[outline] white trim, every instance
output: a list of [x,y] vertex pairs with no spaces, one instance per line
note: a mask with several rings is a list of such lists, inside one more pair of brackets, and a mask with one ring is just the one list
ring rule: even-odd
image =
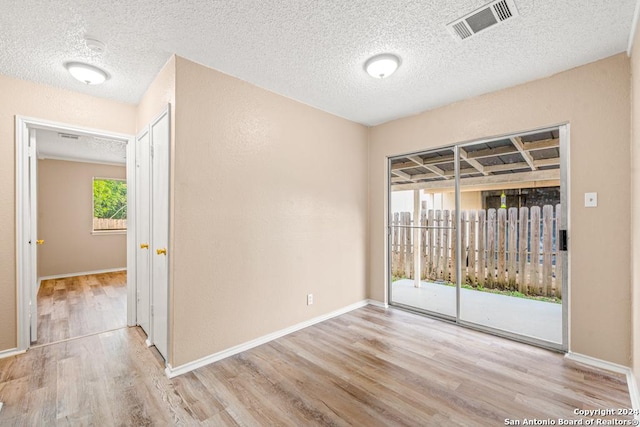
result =
[[112,161],[114,162],[82,159],[61,156],[41,155],[38,156],[38,160],[47,160],[64,161],[80,163],[84,163],[93,164],[113,166],[126,167],[126,162],[120,162]]
[[377,307],[386,309],[390,306],[386,303],[376,300],[372,299],[368,299],[367,301],[368,305],[371,305]]
[[127,229],[115,229],[113,230],[94,230],[89,234],[96,236],[101,236],[118,235],[122,235],[127,234]]
[[106,138],[124,142],[128,142],[132,137],[131,135],[101,130],[95,128],[81,127],[65,123],[17,115],[16,119],[28,126],[33,128],[56,131],[66,131],[71,133],[89,136],[106,137]]
[[11,349],[0,351],[0,359],[1,359],[18,355],[26,353],[26,350],[21,350],[16,348],[12,348],[14,349]]
[[363,307],[369,304],[369,300],[364,300],[359,302],[326,314],[311,319],[272,333],[263,336],[202,358],[173,368],[168,362],[165,373],[169,379],[186,373],[245,351],[305,328],[330,319]]
[[135,136],[130,136],[127,141],[126,154],[126,171],[127,193],[127,226],[126,235],[127,279],[127,325],[131,327],[137,325],[137,268],[136,247],[137,225],[136,218],[137,214],[135,201],[137,196],[136,191],[136,140]]
[[[133,145],[134,137],[130,135],[83,127],[25,116],[15,115],[15,156],[16,162],[15,173],[16,191],[15,195],[16,211],[16,279],[17,307],[17,332],[18,350],[25,350],[30,346],[31,336],[31,327],[29,306],[32,291],[28,282],[31,260],[28,239],[30,231],[26,226],[24,219],[28,208],[25,204],[25,187],[30,181],[29,171],[24,167],[29,155],[28,141],[30,128],[69,132],[82,135],[104,137],[114,140],[122,141],[127,143],[127,172],[131,167],[135,168],[135,149],[132,156],[129,147]],[[127,257],[127,269],[129,273],[127,279],[127,325],[135,325],[135,308],[135,256],[131,265],[131,256]],[[135,250],[135,240],[127,237],[127,251]],[[131,169],[131,182],[129,174],[127,176],[129,187],[135,188],[135,175]],[[130,223],[127,232],[135,236],[135,224]]]
[[28,229],[25,224],[25,193],[24,189],[28,182],[25,175],[29,174],[24,168],[25,158],[28,154],[28,142],[25,147],[25,141],[29,134],[26,122],[16,115],[15,124],[15,153],[16,159],[15,168],[16,180],[15,197],[16,219],[16,270],[17,316],[17,345],[19,350],[26,350],[30,343],[30,320],[29,311],[30,293],[27,276],[25,272],[29,264],[27,261],[29,257],[28,250],[29,246],[27,242]]
[[[626,378],[630,396],[632,407],[636,412],[640,412],[640,396],[634,374],[631,368],[618,364],[606,361],[582,354],[571,352],[565,353],[565,359],[585,365],[617,373],[624,374]],[[634,418],[640,420],[640,414],[637,414]]]
[[637,30],[638,22],[640,15],[640,0],[636,0],[636,6],[634,12],[631,29],[629,37],[628,44],[627,53],[628,57],[631,57],[635,35]]
[[596,358],[578,353],[573,352],[569,352],[565,354],[565,359],[593,367],[606,370],[613,372],[622,374],[626,374],[632,370],[628,367]]
[[[627,380],[629,391],[632,407],[636,412],[640,409],[640,393],[637,382],[635,376],[632,371],[627,374]],[[636,413],[634,417],[635,419],[640,421],[640,413]]]

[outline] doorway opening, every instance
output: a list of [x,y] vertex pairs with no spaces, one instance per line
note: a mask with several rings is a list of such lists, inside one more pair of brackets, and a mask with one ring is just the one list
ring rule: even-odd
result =
[[566,351],[568,340],[567,220],[568,216],[566,155],[568,146],[568,125],[549,128],[389,158],[388,241],[388,293],[390,304],[442,318],[467,326],[553,349]]
[[[20,350],[34,346],[101,332],[119,327],[136,324],[135,301],[135,224],[132,220],[125,226],[123,210],[132,218],[135,213],[135,173],[135,148],[132,136],[17,116],[16,121],[16,177],[18,292],[18,346]],[[126,182],[126,195],[120,194],[118,212],[112,219],[96,217],[94,178],[111,178]],[[105,229],[95,229],[96,224]]]

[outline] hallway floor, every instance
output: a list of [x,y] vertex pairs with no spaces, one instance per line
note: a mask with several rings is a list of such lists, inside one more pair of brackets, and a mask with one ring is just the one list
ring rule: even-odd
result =
[[32,345],[40,345],[110,330],[126,326],[127,284],[127,275],[125,270],[117,272],[80,276],[42,281],[38,294],[38,338]]

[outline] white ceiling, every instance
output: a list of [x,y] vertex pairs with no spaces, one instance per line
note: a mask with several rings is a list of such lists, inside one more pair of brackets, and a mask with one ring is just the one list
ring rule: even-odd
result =
[[122,165],[126,165],[126,143],[122,141],[111,140],[76,134],[78,139],[60,137],[60,133],[49,130],[36,129],[36,137],[37,157],[40,159],[56,159],[95,163],[100,163]]
[[[520,15],[462,42],[455,41],[444,25],[490,2],[485,0],[352,0],[348,1],[294,0],[164,0],[111,0],[57,0],[53,2],[0,0],[0,73],[130,103],[137,103],[154,77],[173,53],[224,72],[294,99],[363,124],[372,125],[545,76],[621,52],[627,48],[636,0],[515,0]],[[86,86],[72,79],[62,65],[68,61],[84,61],[100,66],[112,76],[103,86]],[[384,80],[373,79],[364,72],[363,64],[370,56],[384,52],[394,53],[402,57],[402,65],[394,75]],[[104,54],[92,53],[83,43],[86,34],[107,44]]]

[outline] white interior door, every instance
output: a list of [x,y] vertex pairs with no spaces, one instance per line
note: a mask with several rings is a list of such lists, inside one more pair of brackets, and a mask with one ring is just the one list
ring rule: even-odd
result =
[[43,241],[38,240],[37,227],[38,216],[37,215],[37,167],[36,144],[36,130],[29,128],[29,160],[28,164],[29,172],[29,189],[28,193],[29,213],[29,222],[30,236],[29,240],[30,246],[30,256],[31,260],[28,275],[28,279],[30,286],[30,320],[31,342],[37,341],[37,327],[38,323],[37,304],[38,285],[37,260],[37,248]]
[[152,329],[153,343],[164,358],[168,361],[168,288],[169,284],[168,275],[169,255],[168,251],[169,243],[169,184],[170,122],[169,107],[150,125],[151,143],[151,162],[152,166],[151,195],[151,239],[153,251],[151,255],[152,279]]
[[136,140],[136,216],[137,220],[136,227],[136,303],[137,323],[148,336],[148,342],[152,344],[150,311],[151,301],[151,291],[150,270],[151,266],[150,231],[151,226],[150,215],[151,203],[150,190],[150,136],[147,128]]

